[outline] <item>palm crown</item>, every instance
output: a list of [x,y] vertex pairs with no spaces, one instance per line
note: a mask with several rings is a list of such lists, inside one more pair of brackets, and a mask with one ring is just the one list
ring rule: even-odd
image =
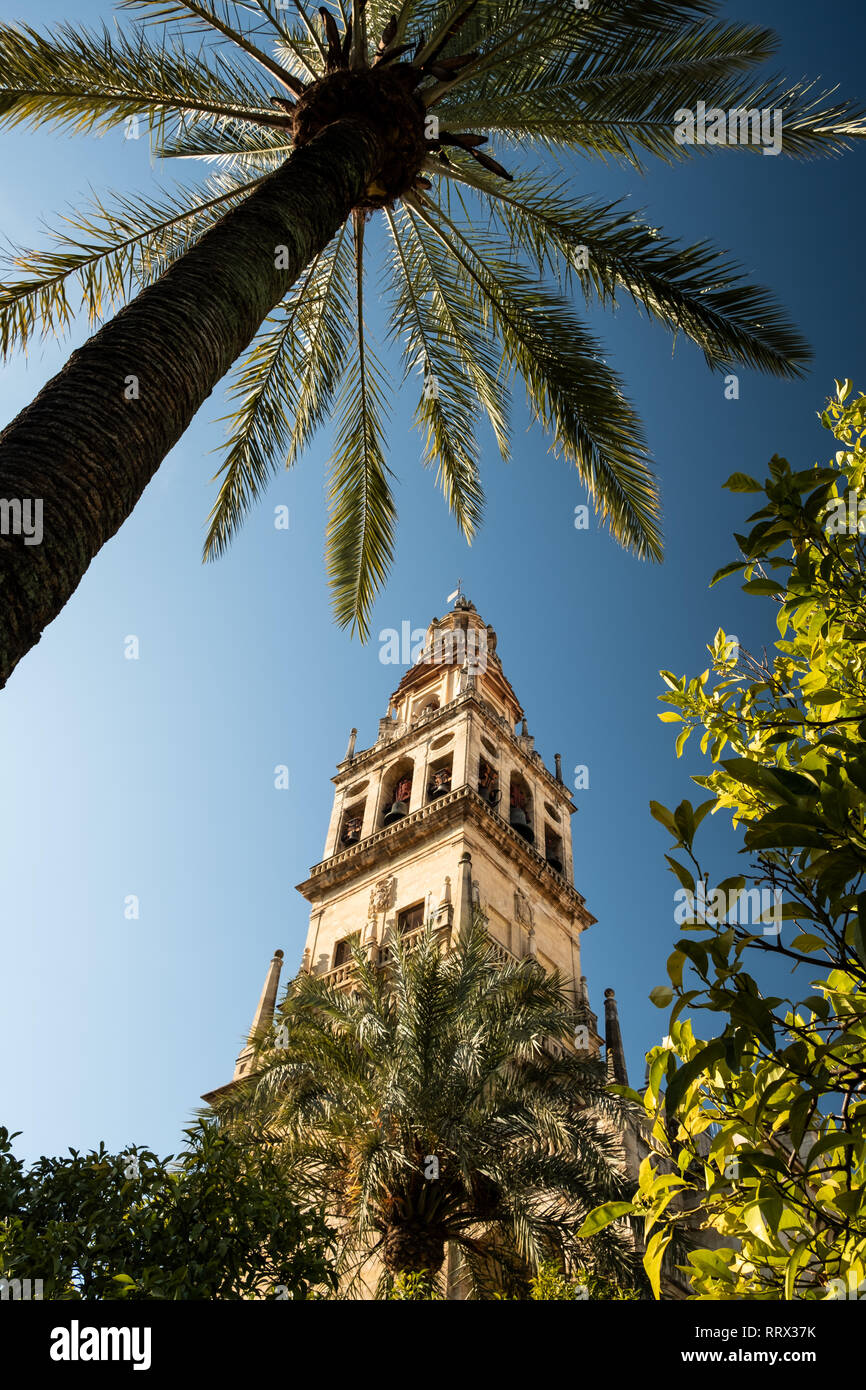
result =
[[[270,314],[234,371],[228,445],[204,547],[209,558],[223,551],[276,466],[295,462],[325,419],[336,417],[327,559],[338,619],[366,633],[371,606],[393,555],[396,514],[384,439],[391,384],[365,325],[365,228],[373,216],[380,224],[390,331],[417,392],[416,423],[424,433],[424,463],[432,466],[461,530],[470,540],[482,514],[477,424],[486,414],[503,457],[509,456],[509,385],[522,377],[533,413],[559,453],[574,465],[616,538],[642,556],[661,556],[658,494],[640,421],[574,301],[611,305],[622,295],[698,345],[711,369],[745,364],[784,377],[799,373],[809,352],[781,309],[707,242],[679,246],[618,206],[572,195],[565,177],[519,164],[523,151],[613,157],[639,169],[644,154],[674,161],[702,148],[674,141],[674,113],[697,104],[782,110],[785,153],[801,157],[840,149],[865,131],[861,115],[804,85],[755,81],[744,74],[772,53],[773,35],[760,27],[719,21],[717,0],[358,0],[311,12],[298,0],[126,0],[146,21],[123,34],[61,27],[47,38],[26,27],[0,28],[0,119],[60,122],[79,131],[146,119],[160,157],[211,162],[207,180],[159,201],[117,196],[69,217],[53,248],[16,255],[18,275],[0,292],[0,345],[5,349],[68,323],[76,286],[92,319],[162,272],[331,120],[374,118],[387,138],[387,159],[355,208]],[[184,33],[214,41],[184,48]]]
[[374,968],[364,948],[354,946],[351,990],[343,993],[324,978],[301,974],[290,986],[271,1035],[260,1044],[254,1065],[258,1073],[218,1104],[223,1120],[264,1142],[270,1141],[309,1198],[322,1203],[339,1228],[339,1265],[347,1291],[358,1277],[370,1278],[370,1257],[377,1257],[386,1277],[423,1271],[438,1276],[449,1245],[476,1294],[509,1283],[552,1258],[573,1268],[575,1262],[628,1285],[637,1279],[633,1244],[612,1226],[588,1243],[576,1235],[590,1208],[631,1191],[623,1171],[622,1129],[631,1107],[607,1091],[604,1063],[576,1055],[568,1046],[549,1052],[549,1039],[573,1039],[577,1015],[561,980],[531,959],[502,961],[478,912],[446,955],[431,924],[409,945],[395,940],[387,969]]

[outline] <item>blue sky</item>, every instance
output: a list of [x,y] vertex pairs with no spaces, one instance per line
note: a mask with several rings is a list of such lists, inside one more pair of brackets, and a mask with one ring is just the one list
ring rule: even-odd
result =
[[[573,511],[585,498],[577,478],[517,411],[514,462],[504,466],[488,440],[482,467],[488,502],[484,529],[468,551],[421,461],[407,396],[396,402],[388,432],[400,517],[396,564],[373,617],[373,641],[365,648],[332,623],[323,564],[327,432],[293,471],[280,475],[226,558],[204,568],[199,557],[223,432],[219,389],[154,479],[132,517],[96,559],[69,605],[15,674],[0,700],[0,837],[3,1053],[0,1122],[24,1133],[17,1146],[25,1156],[105,1143],[173,1150],[201,1092],[227,1080],[275,946],[293,970],[303,949],[307,906],[294,887],[321,856],[331,801],[331,777],[353,724],[367,747],[402,671],[379,663],[377,633],[407,620],[416,628],[444,609],[457,579],[499,635],[499,651],[545,760],[589,766],[590,788],[575,793],[575,881],[599,923],[584,937],[584,967],[599,1014],[606,986],[616,989],[633,1082],[666,1021],[647,1000],[672,946],[674,881],[663,862],[668,838],[649,816],[647,802],[701,798],[688,775],[701,770],[696,754],[675,760],[672,731],[657,721],[660,668],[697,673],[719,625],[755,648],[774,639],[773,609],[741,594],[735,581],[707,590],[711,573],[730,558],[749,503],[719,489],[735,468],[758,474],[775,451],[802,467],[833,452],[815,417],[836,375],[866,384],[862,315],[863,149],[839,159],[804,164],[725,151],[673,169],[650,164],[646,177],[595,163],[575,163],[575,186],[607,198],[626,196],[669,233],[689,242],[709,236],[780,297],[816,351],[807,380],[789,385],[743,372],[739,401],[729,401],[697,351],[653,328],[626,307],[594,321],[644,418],[663,485],[667,560],[654,568],[623,553],[603,530],[576,531]],[[0,133],[1,234],[15,244],[39,243],[41,223],[93,190],[146,191],[177,172],[154,170],[146,145],[114,132],[99,139],[20,130]],[[865,31],[860,0],[838,0],[829,25],[806,0],[743,0],[726,11],[781,31],[780,69],[864,96],[858,63]],[[71,339],[16,359],[0,374],[0,422],[14,417],[86,334],[81,325]],[[24,0],[0,0],[2,20],[92,22],[113,12],[102,0],[40,0],[37,18]],[[735,843],[717,817],[705,835],[717,879],[735,871]],[[273,508],[290,507],[290,530],[274,530]],[[273,787],[277,764],[290,768],[289,790]],[[139,660],[123,658],[129,635],[139,638]],[[123,916],[129,895],[139,897],[138,921]]]

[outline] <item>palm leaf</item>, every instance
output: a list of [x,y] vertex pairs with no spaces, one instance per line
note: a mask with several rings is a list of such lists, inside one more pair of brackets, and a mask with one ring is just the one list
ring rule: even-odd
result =
[[408,362],[417,362],[423,369],[424,385],[415,415],[416,426],[426,425],[425,465],[437,465],[437,479],[465,537],[470,541],[482,517],[483,496],[478,475],[479,450],[475,432],[478,399],[456,345],[448,338],[447,329],[431,298],[415,246],[407,235],[404,242],[396,216],[389,210],[385,210],[394,249],[392,268],[392,336],[404,343]]
[[385,406],[387,378],[365,338],[363,303],[363,215],[354,214],[353,223],[356,270],[356,354],[350,362],[337,405],[338,427],[329,492],[331,511],[327,531],[327,569],[334,596],[335,615],[341,626],[349,626],[365,639],[369,631],[369,616],[377,589],[383,583],[393,557],[393,535],[396,513],[388,479],[390,472],[385,462],[382,422]]
[[[290,90],[295,90],[286,79],[290,77],[272,57],[260,48],[238,22],[238,9],[248,13],[246,5],[237,3],[233,0],[120,0],[120,8],[146,12],[152,15],[152,22],[187,21],[186,30],[193,33],[203,29],[207,32],[215,32],[229,41],[250,57],[273,78]],[[267,17],[272,18],[268,9],[259,3],[258,9]],[[184,25],[176,24],[175,32],[183,32]],[[277,33],[283,33],[277,25]]]
[[354,321],[355,307],[352,296],[352,239],[347,222],[339,232],[327,255],[320,261],[308,300],[307,310],[299,321],[300,340],[292,365],[297,384],[297,403],[287,462],[290,467],[306,448],[331,409],[348,350],[357,329]]
[[305,446],[331,404],[351,331],[351,306],[347,299],[345,227],[318,257],[267,324],[233,374],[229,397],[239,405],[228,417],[229,438],[227,455],[214,481],[220,481],[219,493],[210,514],[204,549],[204,559],[214,559],[223,553],[272,475],[284,461],[289,466]]
[[[76,233],[58,230],[52,234],[56,245],[50,250],[12,250],[0,294],[0,354],[7,355],[15,345],[26,347],[34,336],[66,332],[76,312],[83,308],[92,324],[123,303],[132,291],[151,281],[230,207],[242,201],[262,180],[239,181],[225,176],[215,183],[210,197],[194,188],[166,195],[160,203],[134,197],[114,195],[111,204],[95,200],[90,207],[66,216],[64,224]],[[70,304],[69,291],[76,286],[79,304]],[[6,278],[13,272],[24,272],[16,279]]]
[[565,145],[604,157],[609,154],[640,167],[640,149],[668,161],[717,147],[676,144],[673,120],[678,109],[693,109],[699,100],[727,111],[740,108],[780,110],[783,130],[782,152],[798,157],[842,151],[866,132],[862,109],[832,99],[833,92],[815,93],[813,84],[745,81],[738,73],[766,60],[777,43],[771,31],[755,26],[715,22],[667,32],[624,30],[613,45],[582,43],[539,64],[533,54],[519,54],[496,67],[487,78],[467,67],[451,85],[440,107],[442,118],[461,128],[479,126],[550,147]]
[[642,557],[661,558],[658,494],[649,462],[640,422],[626,400],[616,376],[605,364],[599,347],[568,306],[539,283],[530,281],[505,255],[505,247],[492,238],[473,233],[472,246],[439,207],[424,207],[413,197],[409,206],[443,240],[477,291],[480,311],[489,314],[513,368],[524,378],[531,410],[553,436],[554,444],[573,464],[615,537]]
[[274,119],[269,90],[227,59],[218,64],[184,52],[177,43],[152,44],[144,34],[126,35],[103,28],[101,33],[59,24],[48,39],[28,26],[1,26],[0,31],[0,123],[7,126],[51,124],[80,133],[105,131],[131,117],[143,114],[161,134],[166,114],[192,111],[269,121]]
[[226,168],[247,170],[257,173],[269,172],[285,161],[293,148],[287,131],[219,117],[200,117],[194,121],[183,121],[173,132],[154,142],[154,154],[159,158],[196,159]]
[[711,369],[723,369],[738,362],[782,377],[801,376],[811,355],[807,344],[768,290],[745,282],[741,271],[707,241],[688,246],[675,243],[622,205],[569,197],[566,185],[536,178],[518,179],[506,187],[464,158],[453,160],[447,176],[481,191],[513,249],[526,253],[543,273],[549,270],[567,279],[574,271],[588,301],[593,297],[606,307],[614,307],[620,290],[673,332],[683,332],[700,347]]
[[689,4],[667,3],[663,0],[642,4],[637,0],[616,0],[611,4],[580,10],[569,0],[505,0],[494,7],[475,12],[476,25],[469,24],[461,32],[457,43],[444,51],[450,56],[475,49],[483,41],[483,51],[453,78],[436,83],[424,93],[428,105],[440,101],[446,93],[496,77],[511,80],[519,69],[528,83],[542,73],[562,71],[576,50],[599,54],[617,52],[623,43],[638,43],[642,36],[675,32],[713,12],[714,0]]
[[[297,302],[283,307],[270,318],[235,373],[229,396],[241,403],[229,418],[231,425],[227,455],[214,481],[221,480],[218,495],[208,519],[209,525],[204,547],[204,559],[213,559],[223,554],[253,503],[263,490],[288,446],[291,412],[296,403],[296,386],[289,367],[298,306]],[[303,279],[302,293],[306,292],[318,265],[318,257]]]
[[[479,147],[489,133],[508,143],[624,160],[637,168],[647,154],[673,161],[702,148],[676,143],[676,113],[702,100],[727,110],[771,107],[783,116],[783,152],[802,158],[840,151],[866,132],[860,110],[812,85],[750,75],[774,51],[775,36],[761,26],[722,20],[718,0],[606,0],[581,9],[571,0],[335,0],[314,11],[305,0],[124,0],[139,19],[130,33],[59,26],[48,37],[27,26],[0,25],[0,121],[101,132],[135,115],[146,118],[156,155],[218,165],[206,188],[156,201],[113,199],[72,215],[49,250],[20,252],[0,299],[0,348],[32,340],[37,324],[59,331],[71,322],[75,288],[91,321],[153,279],[292,153],[292,101],[274,94],[275,85],[297,96],[330,69],[396,60],[414,64],[419,97],[441,120],[445,148],[433,144],[425,172],[441,178],[439,197],[419,194],[383,211],[389,235],[390,337],[402,350],[405,380],[418,368],[437,383],[417,400],[415,421],[425,435],[423,453],[463,533],[471,539],[482,515],[476,404],[487,415],[503,458],[509,457],[509,383],[522,376],[534,415],[577,469],[618,539],[642,555],[660,555],[658,499],[640,424],[603,352],[564,296],[577,287],[588,302],[613,308],[624,295],[673,333],[691,337],[714,370],[740,363],[785,377],[801,374],[809,351],[778,305],[706,241],[683,247],[617,205],[570,197],[563,184],[538,174],[512,173]],[[205,546],[207,557],[221,553],[279,462],[293,463],[336,403],[339,417],[332,474],[328,561],[340,621],[363,633],[393,550],[394,507],[384,453],[385,375],[367,341],[363,321],[363,225],[353,216],[353,237],[344,228],[264,326],[234,378],[228,447]],[[355,251],[354,295],[349,296],[349,248]],[[452,200],[467,217],[459,227],[451,215]],[[195,36],[196,52],[184,51],[181,35]]]
[[507,461],[510,455],[510,435],[508,413],[508,396],[500,379],[499,358],[492,340],[478,319],[465,279],[459,272],[459,266],[438,237],[404,209],[399,216],[401,243],[412,273],[429,287],[431,310],[439,326],[440,340],[446,344],[453,344],[463,371],[472,382],[479,404],[486,414],[496,439],[502,458]]

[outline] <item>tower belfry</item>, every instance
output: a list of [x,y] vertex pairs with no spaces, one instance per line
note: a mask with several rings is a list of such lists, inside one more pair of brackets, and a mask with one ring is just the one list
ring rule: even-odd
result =
[[595,920],[574,885],[570,819],[576,808],[562,778],[559,754],[552,773],[537,752],[521,706],[498,657],[496,634],[458,587],[453,609],[428,627],[422,651],[397,686],[372,746],[357,750],[355,730],[334,778],[334,801],[322,859],[298,887],[312,908],[302,968],[327,977],[338,987],[350,982],[352,940],[361,941],[375,962],[386,963],[390,937],[411,934],[432,918],[446,948],[477,903],[486,915],[490,935],[503,953],[519,958],[533,955],[548,970],[559,969],[587,1023],[590,1051],[596,1053],[601,1042],[581,977],[580,936]]

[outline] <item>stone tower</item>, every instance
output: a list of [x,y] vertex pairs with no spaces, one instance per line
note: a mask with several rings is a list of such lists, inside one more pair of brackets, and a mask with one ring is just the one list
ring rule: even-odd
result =
[[[477,903],[486,915],[489,932],[504,958],[534,956],[548,971],[558,968],[587,1027],[577,1042],[597,1056],[602,1042],[581,971],[580,936],[595,921],[574,885],[570,819],[576,809],[562,777],[559,754],[552,773],[535,749],[522,708],[498,657],[496,635],[466,598],[459,594],[451,613],[430,623],[422,648],[392,696],[373,745],[356,750],[356,729],[333,779],[335,791],[323,856],[298,888],[310,904],[310,921],[301,969],[325,976],[338,988],[351,987],[351,940],[361,940],[376,963],[387,962],[391,935],[416,933],[432,917],[446,950]],[[272,1022],[279,962],[271,964],[248,1044],[240,1054],[232,1083],[203,1097],[210,1101],[248,1074],[253,1042]],[[612,990],[606,1002],[607,1065],[611,1079],[625,1080],[625,1061]]]
[[590,1014],[580,967],[580,934],[595,921],[574,885],[570,819],[575,810],[557,755],[554,773],[545,766],[527,729],[524,713],[497,654],[496,635],[462,594],[446,617],[430,622],[422,649],[394,693],[373,745],[357,751],[355,730],[334,778],[335,792],[323,857],[299,888],[312,907],[302,967],[342,984],[348,973],[349,939],[357,937],[384,960],[389,933],[410,934],[430,918],[449,939],[478,903],[486,915],[490,934],[503,952],[519,958],[532,954],[548,971],[557,966],[586,1013],[590,1050],[596,1053],[600,1041],[594,1016]]

